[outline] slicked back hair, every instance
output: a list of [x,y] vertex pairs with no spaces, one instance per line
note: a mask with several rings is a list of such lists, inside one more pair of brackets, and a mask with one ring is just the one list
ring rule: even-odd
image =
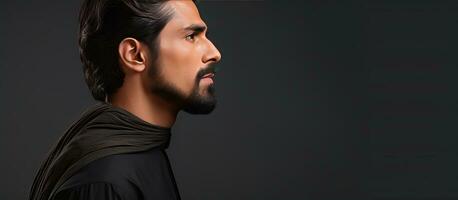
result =
[[78,40],[80,57],[83,64],[83,69],[85,80],[92,95],[95,100],[105,101],[107,96],[115,92],[118,88],[122,86],[124,79],[124,74],[119,64],[118,46],[123,39],[129,37],[134,38],[147,45],[151,53],[153,64],[157,57],[157,37],[173,15],[173,11],[165,5],[166,0],[84,0],[81,7],[79,18],[79,31]]

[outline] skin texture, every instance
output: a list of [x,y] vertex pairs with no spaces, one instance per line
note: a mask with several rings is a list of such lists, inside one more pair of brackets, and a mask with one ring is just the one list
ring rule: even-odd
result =
[[[220,61],[221,55],[219,51],[206,36],[207,26],[201,18],[195,4],[191,1],[167,1],[165,8],[173,11],[173,15],[157,38],[158,44],[158,58],[155,62],[151,60],[148,46],[133,38],[126,38],[118,45],[119,61],[125,74],[124,82],[117,92],[107,98],[109,102],[134,114],[140,118],[152,124],[164,127],[170,127],[174,124],[178,111],[183,110],[193,112],[194,105],[216,103],[213,91],[214,78],[203,78],[203,76],[209,75],[210,77],[214,74],[212,70],[207,70],[214,64]],[[199,34],[188,27],[194,27],[199,26],[204,28]],[[214,106],[207,106],[201,114],[210,113]]]

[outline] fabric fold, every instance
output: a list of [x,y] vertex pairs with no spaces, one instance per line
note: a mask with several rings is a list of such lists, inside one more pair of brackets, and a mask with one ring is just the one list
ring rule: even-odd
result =
[[100,102],[85,111],[80,118],[68,128],[50,152],[46,160],[42,164],[34,180],[29,196],[29,200],[50,200],[61,185],[77,171],[91,162],[106,156],[117,154],[145,151],[154,148],[166,149],[169,145],[171,132],[169,128],[162,127],[151,124],[141,119],[129,112],[123,109],[106,102]]

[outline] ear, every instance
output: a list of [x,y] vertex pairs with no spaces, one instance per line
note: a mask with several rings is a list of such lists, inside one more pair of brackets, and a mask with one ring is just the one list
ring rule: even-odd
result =
[[146,61],[145,57],[146,53],[144,46],[137,40],[133,38],[124,38],[120,43],[118,47],[119,59],[121,66],[124,66],[125,70],[139,72],[141,72],[146,69]]

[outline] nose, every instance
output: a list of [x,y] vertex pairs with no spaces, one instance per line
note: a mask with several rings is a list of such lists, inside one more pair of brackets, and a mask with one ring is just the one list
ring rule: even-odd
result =
[[204,55],[202,59],[202,62],[205,63],[212,61],[215,62],[215,63],[220,61],[221,59],[221,53],[219,51],[210,40],[206,40],[208,41],[208,49]]

